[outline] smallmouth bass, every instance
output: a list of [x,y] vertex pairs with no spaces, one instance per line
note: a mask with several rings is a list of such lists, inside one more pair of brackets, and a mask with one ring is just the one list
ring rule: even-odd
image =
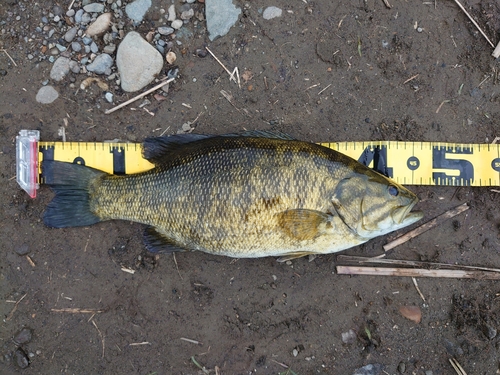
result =
[[44,223],[50,227],[86,226],[105,220],[121,219],[147,224],[144,239],[148,250],[155,252],[194,250],[240,258],[280,256],[283,261],[311,254],[324,254],[336,252],[364,243],[373,238],[410,225],[422,218],[422,212],[411,212],[418,199],[412,192],[351,158],[331,149],[312,143],[295,140],[285,135],[263,132],[248,133],[217,136],[190,134],[146,139],[143,144],[143,156],[156,165],[152,170],[136,174],[121,176],[112,175],[80,165],[47,160],[42,161],[42,178],[56,192],[44,215]]

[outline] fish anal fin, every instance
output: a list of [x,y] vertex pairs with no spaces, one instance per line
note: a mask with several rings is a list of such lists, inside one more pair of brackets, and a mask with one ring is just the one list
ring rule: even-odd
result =
[[181,247],[169,238],[160,232],[154,227],[148,226],[144,231],[144,235],[143,237],[145,246],[148,251],[154,253],[165,253],[180,252],[187,250]]
[[302,209],[292,209],[279,213],[278,222],[282,230],[290,237],[296,240],[301,241],[314,239],[321,233],[323,225],[329,222],[329,215],[316,210]]

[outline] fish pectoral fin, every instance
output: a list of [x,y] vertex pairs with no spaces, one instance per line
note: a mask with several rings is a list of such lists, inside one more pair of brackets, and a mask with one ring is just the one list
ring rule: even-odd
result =
[[169,238],[160,232],[155,228],[149,225],[144,231],[144,241],[146,249],[150,252],[155,253],[169,253],[182,251],[186,251],[186,249],[182,248]]
[[310,255],[314,254],[318,254],[314,252],[310,252],[304,251],[302,252],[296,252],[290,253],[284,256],[277,258],[277,261],[281,263],[284,262],[295,259]]
[[279,213],[278,222],[280,227],[287,235],[296,240],[300,241],[313,239],[321,233],[323,229],[321,224],[330,222],[330,218],[328,214],[323,213],[319,211],[306,209],[292,209]]

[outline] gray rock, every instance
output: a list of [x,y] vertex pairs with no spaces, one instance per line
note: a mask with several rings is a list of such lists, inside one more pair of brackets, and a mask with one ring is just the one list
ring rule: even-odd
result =
[[80,44],[81,43],[76,42],[72,42],[71,45],[72,50],[75,52],[80,52],[82,48]]
[[183,11],[181,14],[181,19],[183,20],[187,20],[193,17],[194,15],[194,10],[192,9],[188,9],[190,10]]
[[43,104],[49,104],[53,102],[57,99],[59,95],[57,91],[51,86],[44,86],[39,89],[39,90],[36,96],[36,101]]
[[68,74],[70,69],[69,66],[70,59],[62,56],[58,58],[57,59],[54,63],[50,73],[50,78],[56,81],[60,81]]
[[173,33],[174,31],[174,29],[170,27],[162,26],[157,28],[158,32],[158,33],[162,35],[169,35]]
[[78,30],[76,27],[72,27],[65,33],[64,38],[68,43],[71,42],[72,42],[76,35]]
[[29,359],[23,349],[19,348],[14,352],[15,362],[16,364],[19,368],[24,369],[28,367],[29,365]]
[[19,255],[22,256],[27,255],[30,251],[29,246],[27,244],[23,244],[15,248],[15,252]]
[[75,14],[75,22],[77,23],[81,23],[83,14],[84,14],[84,10],[83,9],[79,9]]
[[115,52],[116,48],[115,44],[109,44],[104,47],[103,52],[107,54],[111,54]]
[[138,22],[142,21],[144,16],[151,6],[152,4],[151,0],[136,0],[133,2],[128,4],[125,8],[126,13],[128,17],[134,21]]
[[360,368],[356,369],[353,375],[377,375],[381,374],[382,371],[384,366],[380,364],[369,364]]
[[136,32],[129,32],[120,44],[117,51],[116,59],[116,63],[121,79],[121,86],[124,91],[131,92],[138,91],[153,81],[155,77],[161,70],[163,66],[163,59],[160,53],[148,43]]
[[32,331],[29,327],[25,327],[19,331],[13,339],[15,344],[18,345],[22,345],[30,342],[32,338]]
[[83,8],[85,12],[92,13],[100,13],[104,11],[104,4],[96,3],[90,3],[92,4],[85,5]]
[[105,98],[109,103],[113,103],[113,94],[110,92],[106,92],[105,97]]
[[232,2],[232,0],[206,0],[205,5],[205,11],[207,24],[207,28],[209,33],[209,39],[212,41],[219,36],[223,36],[227,34],[229,30],[236,22],[241,13],[241,9],[236,7]]
[[66,16],[71,17],[73,17],[75,14],[75,10],[73,9],[71,9],[66,12]]
[[90,42],[91,44],[93,40],[91,39],[93,38],[87,37],[83,37],[82,40],[85,45],[90,45]]
[[281,9],[274,6],[270,6],[265,9],[263,13],[263,18],[267,20],[278,17],[281,17],[282,13],[282,11]]
[[99,51],[97,44],[94,42],[93,41],[90,45],[90,48],[91,52],[96,53]]
[[111,56],[107,54],[104,53],[97,56],[92,63],[86,66],[86,69],[97,74],[103,74],[109,69],[110,69],[113,64],[113,60]]
[[167,20],[170,21],[174,21],[176,18],[175,4],[171,4],[168,10],[168,16]]
[[81,22],[83,24],[88,24],[91,20],[91,15],[89,13],[85,13],[82,15]]
[[70,67],[71,72],[78,74],[80,71],[80,66],[76,61],[72,60],[71,60],[69,65]]

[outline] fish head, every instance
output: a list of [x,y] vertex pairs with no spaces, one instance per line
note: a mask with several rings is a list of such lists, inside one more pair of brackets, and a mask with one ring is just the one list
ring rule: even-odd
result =
[[409,190],[382,175],[369,170],[365,173],[358,173],[349,178],[344,179],[338,184],[332,201],[334,209],[346,225],[360,237],[370,239],[394,231],[412,224],[424,217],[421,211],[411,211],[418,201],[417,196]]

